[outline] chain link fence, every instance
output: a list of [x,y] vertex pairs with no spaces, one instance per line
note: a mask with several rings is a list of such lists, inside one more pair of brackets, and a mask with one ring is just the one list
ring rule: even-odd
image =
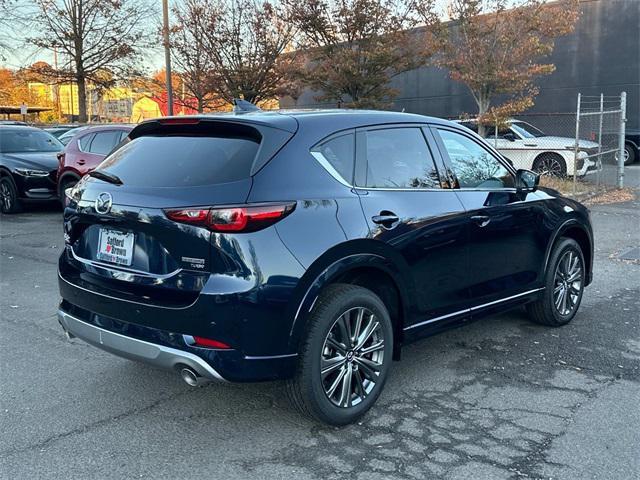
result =
[[[505,125],[485,126],[480,132],[495,148],[512,162],[516,168],[530,169],[542,174],[542,184],[556,188],[568,194],[581,195],[623,185],[624,169],[624,157],[621,153],[624,147],[625,92],[617,96],[578,96],[576,112],[556,113],[534,113],[518,115]],[[464,121],[463,125],[478,131],[477,123]]]

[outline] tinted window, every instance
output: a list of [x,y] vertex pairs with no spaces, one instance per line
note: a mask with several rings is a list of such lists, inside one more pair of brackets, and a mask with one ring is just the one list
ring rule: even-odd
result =
[[106,155],[116,146],[120,139],[120,131],[114,131],[108,131],[96,133],[89,147],[89,152],[100,155]]
[[512,128],[517,132],[524,138],[535,138],[547,136],[544,133],[535,127],[525,122],[512,122]]
[[4,129],[0,130],[0,152],[7,153],[49,152],[56,152],[61,151],[64,147],[55,137],[45,131],[28,128],[18,128],[14,129]]
[[98,167],[116,175],[127,185],[161,187],[196,186],[230,182],[249,177],[251,167],[259,146],[254,138],[238,137],[188,136],[176,135],[174,136],[144,136],[133,139],[110,155]]
[[467,136],[447,130],[438,130],[444,144],[445,149],[450,159],[452,168],[458,179],[460,188],[490,188],[513,187],[514,183],[513,177],[505,167],[487,150]]
[[94,134],[89,134],[82,136],[78,141],[79,149],[85,152],[89,151],[89,145],[94,136]]
[[352,183],[353,177],[355,149],[355,142],[353,134],[346,134],[331,139],[314,148],[312,152],[317,152],[321,154],[324,159],[333,167],[338,174],[350,184]]
[[439,188],[439,181],[433,159],[422,132],[419,128],[394,128],[392,129],[370,130],[365,133],[367,167],[366,186],[381,188]]

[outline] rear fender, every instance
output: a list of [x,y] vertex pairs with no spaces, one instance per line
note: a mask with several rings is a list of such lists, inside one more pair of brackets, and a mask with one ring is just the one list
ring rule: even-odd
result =
[[[403,272],[402,264],[404,260],[400,263],[381,252],[357,253],[346,254],[336,257],[334,248],[315,262],[307,271],[299,283],[292,305],[297,306],[292,313],[293,320],[289,334],[289,351],[298,351],[299,343],[304,336],[309,315],[322,289],[350,271],[361,268],[373,268],[379,270],[392,278],[400,295],[402,314],[404,320],[410,313],[409,302],[412,290],[411,283]],[[361,243],[361,240],[348,243]]]

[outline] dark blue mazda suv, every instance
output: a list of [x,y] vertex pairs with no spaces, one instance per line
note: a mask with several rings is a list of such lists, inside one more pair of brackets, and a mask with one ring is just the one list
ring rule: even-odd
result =
[[303,413],[326,423],[341,425],[354,421],[369,409],[381,393],[393,360],[399,360],[404,344],[485,315],[525,305],[533,322],[561,327],[573,319],[592,276],[593,240],[588,211],[581,204],[538,186],[538,175],[526,170],[517,170],[481,138],[459,125],[434,118],[395,112],[329,110],[302,112],[273,112],[166,118],[142,123],[131,132],[127,142],[69,191],[64,216],[65,249],[59,261],[60,322],[66,333],[120,356],[175,370],[192,387],[210,380],[240,382],[284,379],[293,405]]

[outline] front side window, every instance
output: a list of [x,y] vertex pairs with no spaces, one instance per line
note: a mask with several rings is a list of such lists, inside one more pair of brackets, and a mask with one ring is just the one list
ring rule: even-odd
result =
[[365,186],[375,188],[439,188],[440,184],[438,174],[430,151],[421,129],[416,127],[409,128],[395,128],[365,131],[365,150],[367,169]]
[[320,154],[329,165],[324,167],[332,169],[343,179],[349,184],[352,184],[354,169],[355,145],[354,133],[350,133],[334,137],[313,148],[312,153]]
[[448,130],[437,129],[439,133],[451,163],[451,167],[457,177],[460,188],[497,188],[514,187],[515,183],[512,175],[500,162],[500,161],[487,150],[467,136]]

